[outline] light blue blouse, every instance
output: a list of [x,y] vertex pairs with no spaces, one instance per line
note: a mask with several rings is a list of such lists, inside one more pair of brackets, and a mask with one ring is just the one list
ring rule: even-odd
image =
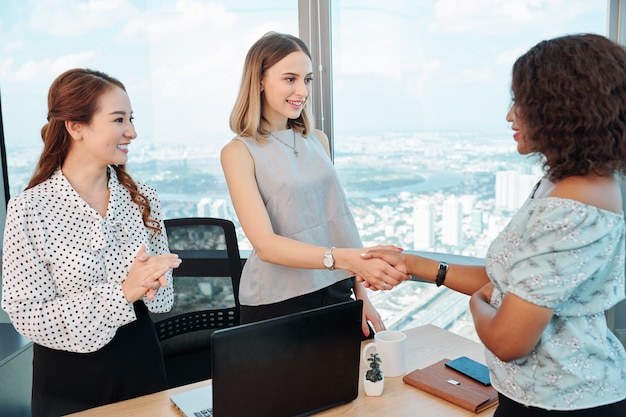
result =
[[486,258],[487,273],[495,286],[490,303],[498,309],[504,293],[510,292],[531,303],[554,309],[554,314],[536,346],[528,356],[509,362],[503,362],[488,350],[485,355],[491,371],[492,384],[502,394],[522,404],[556,410],[583,409],[616,402],[626,397],[626,354],[623,346],[607,327],[604,312],[625,298],[625,225],[623,216],[569,199],[547,197],[528,200],[492,244]]

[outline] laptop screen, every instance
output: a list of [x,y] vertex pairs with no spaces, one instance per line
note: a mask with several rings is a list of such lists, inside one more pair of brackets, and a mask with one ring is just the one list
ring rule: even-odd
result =
[[351,401],[358,396],[360,351],[361,341],[362,301],[358,300],[338,304],[304,312],[216,331],[212,338],[213,409],[215,416],[253,416],[290,417],[310,414]]

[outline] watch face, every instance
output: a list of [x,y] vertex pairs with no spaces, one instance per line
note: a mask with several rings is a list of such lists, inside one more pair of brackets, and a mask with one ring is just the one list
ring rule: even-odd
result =
[[334,259],[332,255],[332,250],[335,248],[327,248],[325,251],[323,259],[323,264],[326,268],[330,270],[334,270]]

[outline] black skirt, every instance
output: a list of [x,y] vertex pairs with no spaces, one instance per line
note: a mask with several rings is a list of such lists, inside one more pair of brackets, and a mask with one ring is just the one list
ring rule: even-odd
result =
[[550,410],[534,407],[529,407],[519,403],[499,393],[498,392],[499,401],[499,405],[494,413],[494,417],[611,417],[626,416],[626,399],[610,404],[587,409],[569,410]]
[[[355,283],[355,277],[350,277],[320,290],[299,296],[276,303],[263,305],[254,306],[240,305],[240,318],[241,324],[251,323],[267,319],[310,310],[351,300],[353,300],[353,290]],[[368,322],[369,331],[368,335],[363,337],[364,340],[373,338],[374,332]]]
[[159,343],[145,304],[138,300],[134,305],[137,320],[119,328],[114,338],[104,347],[94,353],[75,353],[47,348],[37,344],[33,345],[32,417],[51,416],[59,416],[167,389],[166,375]]

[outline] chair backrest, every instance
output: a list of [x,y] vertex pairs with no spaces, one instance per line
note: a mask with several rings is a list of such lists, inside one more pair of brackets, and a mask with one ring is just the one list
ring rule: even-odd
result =
[[200,217],[190,218],[168,219],[164,221],[168,239],[170,251],[178,254],[183,261],[179,268],[173,270],[174,293],[174,304],[170,312],[152,315],[157,334],[164,348],[164,354],[172,354],[181,349],[186,350],[192,348],[194,344],[205,344],[210,338],[206,331],[210,333],[215,330],[239,325],[239,308],[238,293],[242,267],[234,223],[225,219]]

